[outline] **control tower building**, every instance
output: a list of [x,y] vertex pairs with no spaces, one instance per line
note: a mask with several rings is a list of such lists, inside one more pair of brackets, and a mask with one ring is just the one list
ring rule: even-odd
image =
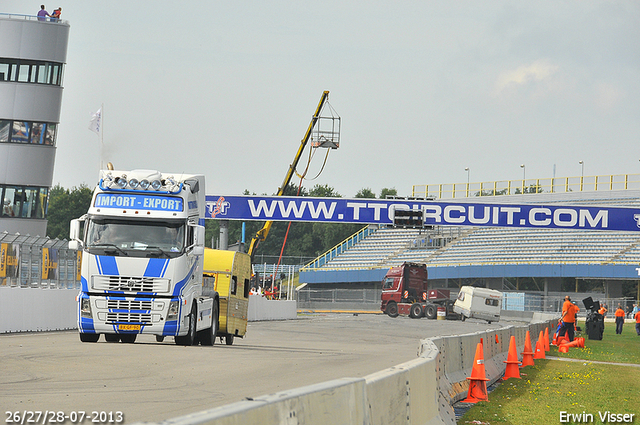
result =
[[52,182],[62,98],[64,66],[66,61],[69,29],[69,22],[43,17],[0,13],[0,104],[0,199],[1,203],[0,220],[0,233],[4,232],[46,236],[47,201]]

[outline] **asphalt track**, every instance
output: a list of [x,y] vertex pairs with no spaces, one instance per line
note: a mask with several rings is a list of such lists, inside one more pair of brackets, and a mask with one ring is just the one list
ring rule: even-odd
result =
[[158,344],[153,336],[139,335],[135,344],[107,343],[102,336],[98,343],[81,343],[76,331],[0,335],[0,403],[5,422],[9,411],[61,411],[67,414],[73,411],[124,412],[125,424],[140,421],[158,421],[254,397],[343,377],[361,377],[416,358],[420,339],[441,335],[452,335],[499,328],[509,324],[504,322],[490,324],[480,321],[443,321],[369,314],[308,314],[291,321],[251,322],[245,339],[236,338],[233,346],[220,345],[218,338],[214,347],[186,347],[174,345],[172,337]]

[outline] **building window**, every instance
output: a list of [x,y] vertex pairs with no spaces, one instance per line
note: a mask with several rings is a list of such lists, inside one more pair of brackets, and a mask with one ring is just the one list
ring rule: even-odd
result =
[[7,81],[9,78],[9,64],[7,63],[1,63],[0,61],[0,81]]
[[55,143],[57,131],[57,124],[45,124],[46,128],[46,134],[44,142],[45,145],[48,145],[53,146]]
[[29,143],[29,137],[30,123],[26,122],[14,121],[13,123],[13,127],[11,139],[12,143]]
[[5,81],[40,84],[55,85],[62,85],[62,74],[63,64],[60,63],[18,59],[0,58],[0,82]]
[[0,120],[0,143],[27,143],[54,146],[56,140],[57,124],[53,123],[27,122],[20,121]]
[[45,187],[34,187],[6,186],[2,185],[0,188],[0,198],[2,201],[2,209],[1,218],[33,218],[42,219],[46,217],[46,210],[48,193],[49,189]]
[[11,126],[11,121],[9,120],[0,120],[0,143],[5,143],[9,142],[9,136],[10,132],[9,130]]

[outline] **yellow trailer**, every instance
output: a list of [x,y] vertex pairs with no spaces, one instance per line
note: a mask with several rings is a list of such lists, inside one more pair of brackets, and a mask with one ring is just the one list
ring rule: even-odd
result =
[[227,345],[232,345],[235,337],[242,337],[246,334],[251,272],[251,260],[248,254],[238,252],[205,248],[203,272],[203,296],[206,292],[219,293],[219,328],[216,335],[224,339]]

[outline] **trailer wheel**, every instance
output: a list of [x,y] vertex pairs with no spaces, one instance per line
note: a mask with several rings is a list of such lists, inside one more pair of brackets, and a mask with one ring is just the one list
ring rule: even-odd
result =
[[387,305],[385,311],[389,317],[390,317],[394,318],[398,316],[398,309],[397,305],[395,301],[390,301]]
[[234,341],[234,335],[230,334],[229,334],[225,336],[225,344],[228,345],[232,345]]
[[194,345],[196,338],[196,321],[197,315],[196,308],[195,304],[194,304],[190,313],[188,316],[189,318],[189,329],[187,335],[183,336],[175,336],[175,342],[179,345],[190,346]]
[[80,332],[79,335],[81,342],[89,342],[94,343],[98,341],[100,336],[100,334],[96,334],[84,333]]
[[423,316],[424,312],[421,304],[419,303],[415,303],[411,305],[409,317],[414,318],[420,318]]
[[425,308],[424,314],[426,318],[431,319],[435,319],[437,315],[437,309],[436,305],[432,304],[428,304]]

